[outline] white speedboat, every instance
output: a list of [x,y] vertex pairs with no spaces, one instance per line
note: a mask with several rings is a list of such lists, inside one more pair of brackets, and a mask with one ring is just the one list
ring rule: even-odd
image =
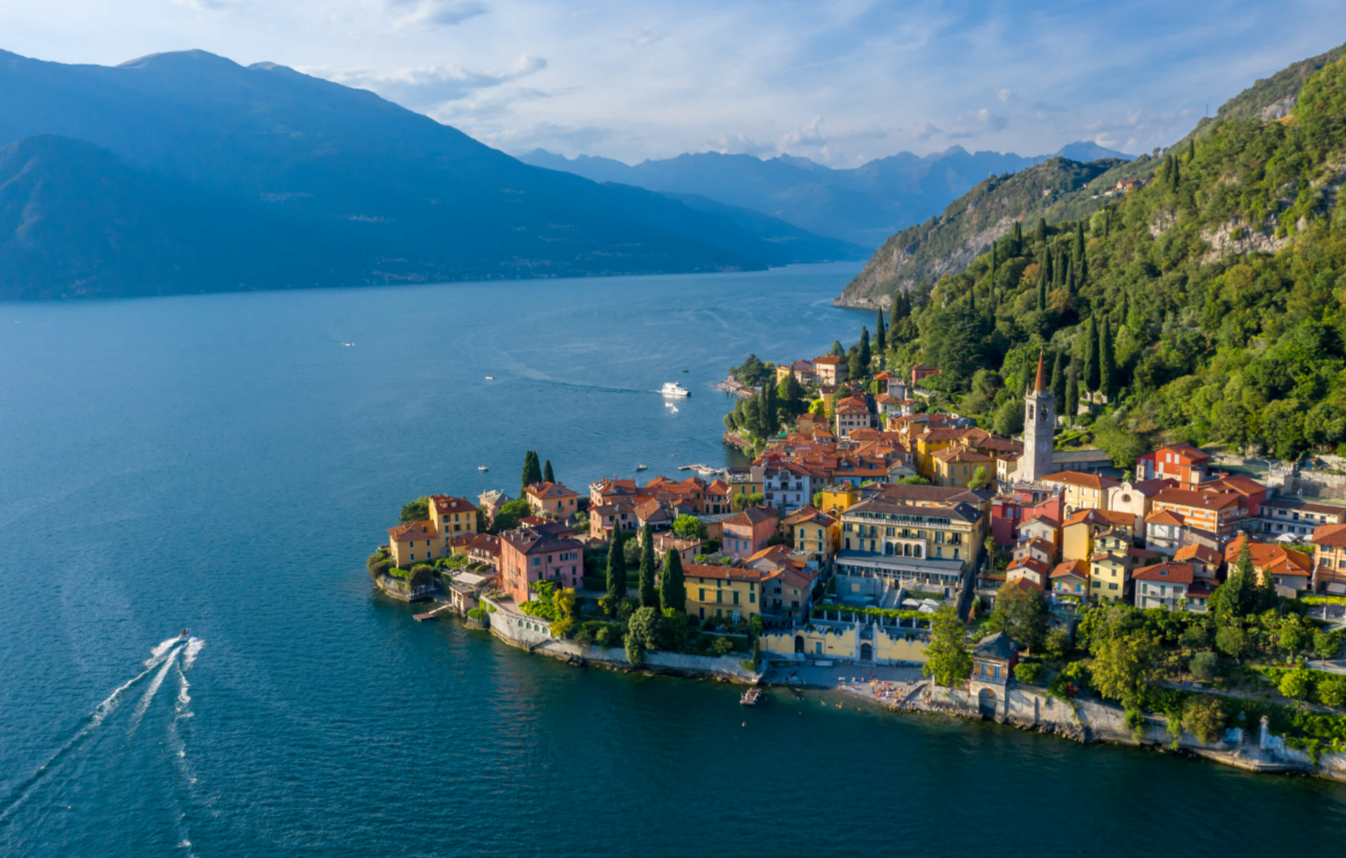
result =
[[690,396],[690,391],[675,382],[670,382],[664,384],[661,390],[662,395],[667,396],[685,397]]
[[478,470],[483,472],[488,470],[488,466],[482,465],[478,466]]
[[648,466],[643,464],[638,464],[635,468],[636,471],[642,471],[647,470]]

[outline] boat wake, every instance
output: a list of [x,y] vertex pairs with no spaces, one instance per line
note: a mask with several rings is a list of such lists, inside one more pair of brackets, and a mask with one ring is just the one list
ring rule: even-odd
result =
[[[143,662],[144,669],[117,687],[85,717],[79,729],[33,773],[18,784],[0,804],[0,824],[25,801],[40,784],[52,775],[62,761],[71,754],[110,716],[117,711],[129,691],[148,676],[154,675],[133,714],[128,736],[134,734],[165,677],[181,653],[183,657],[178,669],[180,674],[192,664],[205,642],[195,638],[189,639],[183,647],[180,636],[165,640],[152,648],[150,657]],[[183,674],[178,703],[178,714],[189,713],[190,698],[186,693],[186,678]]]

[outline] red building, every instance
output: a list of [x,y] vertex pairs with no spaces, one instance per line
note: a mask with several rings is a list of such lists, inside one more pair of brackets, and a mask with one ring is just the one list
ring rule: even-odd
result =
[[1184,443],[1179,443],[1166,446],[1140,457],[1137,461],[1136,469],[1137,481],[1168,478],[1178,481],[1181,487],[1190,489],[1206,480],[1210,456],[1199,449]]
[[1016,489],[1008,493],[996,496],[991,502],[991,534],[1000,548],[1013,548],[1018,542],[1020,525],[1037,517],[1043,517],[1059,522],[1063,519],[1063,501],[1060,495],[1055,495],[1039,490]]
[[767,541],[778,532],[778,517],[774,510],[770,510],[759,507],[750,507],[725,519],[722,523],[722,549],[725,554],[742,558],[746,560],[767,547]]

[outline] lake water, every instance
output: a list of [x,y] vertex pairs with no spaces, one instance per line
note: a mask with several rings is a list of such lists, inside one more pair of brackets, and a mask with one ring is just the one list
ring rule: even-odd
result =
[[[537,282],[202,296],[103,303],[0,305],[0,855],[27,856],[691,855],[1033,855],[1047,849],[1089,855],[1332,854],[1346,828],[1346,785],[1257,776],[1176,757],[1068,742],[998,727],[835,707],[835,697],[772,692],[768,706],[743,711],[732,686],[574,669],[506,646],[453,620],[417,625],[408,607],[374,596],[363,562],[407,499],[434,491],[472,496],[494,486],[516,495],[524,450],[536,449],[572,487],[647,463],[649,476],[689,462],[724,463],[720,418],[733,402],[708,387],[750,351],[774,360],[821,354],[834,338],[853,339],[872,317],[829,306],[856,266],[808,266],[754,274]],[[653,390],[674,379],[694,390],[674,413]],[[151,651],[186,625],[201,646]]]

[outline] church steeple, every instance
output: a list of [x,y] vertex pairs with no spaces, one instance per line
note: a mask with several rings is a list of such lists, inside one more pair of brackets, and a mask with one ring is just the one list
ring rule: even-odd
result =
[[1056,422],[1054,397],[1049,388],[1045,368],[1045,352],[1040,350],[1036,376],[1032,392],[1027,395],[1025,403],[1024,449],[1013,477],[1019,481],[1034,482],[1053,472],[1053,436]]
[[1034,387],[1034,392],[1042,392],[1046,390],[1046,380],[1044,366],[1044,351],[1040,350],[1036,376]]

